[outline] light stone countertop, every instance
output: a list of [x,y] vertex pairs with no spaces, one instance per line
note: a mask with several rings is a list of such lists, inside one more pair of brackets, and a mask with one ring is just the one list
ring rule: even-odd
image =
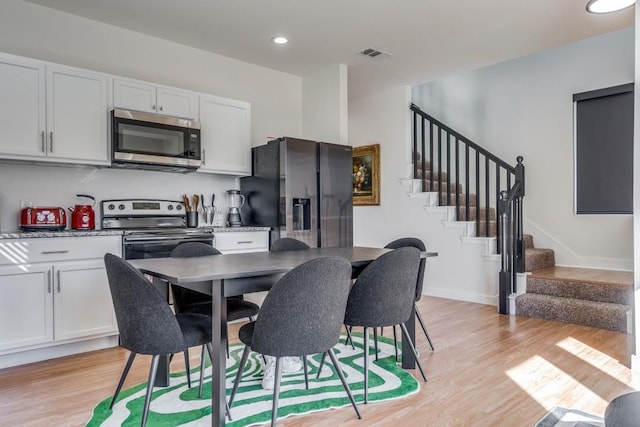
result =
[[[15,239],[38,238],[65,237],[78,237],[101,236],[114,236],[123,235],[123,230],[66,230],[62,231],[36,231],[28,232],[22,231],[0,232],[0,239]],[[269,227],[246,227],[198,227],[202,230],[209,230],[214,233],[233,232],[271,231]]]

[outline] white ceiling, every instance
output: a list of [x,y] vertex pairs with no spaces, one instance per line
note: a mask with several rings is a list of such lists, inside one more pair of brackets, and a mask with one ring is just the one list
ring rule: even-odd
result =
[[[416,84],[464,71],[477,68],[630,26],[634,23],[634,8],[606,15],[592,15],[585,11],[586,0],[276,0],[26,0],[34,3],[103,22],[303,77],[330,64],[348,64],[350,97],[358,96],[376,85],[393,84]],[[375,60],[359,55],[360,51],[370,47],[390,53],[391,57]],[[285,35],[291,41],[286,45],[275,45],[270,41],[274,35]]]

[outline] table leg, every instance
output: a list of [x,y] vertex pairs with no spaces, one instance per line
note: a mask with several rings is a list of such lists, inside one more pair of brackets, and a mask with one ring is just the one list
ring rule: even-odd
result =
[[224,280],[212,281],[212,346],[213,350],[212,359],[212,377],[211,381],[212,387],[212,427],[225,426],[226,393],[226,357],[227,335],[227,320],[226,299],[224,296]]
[[[402,340],[402,369],[415,369],[415,358],[413,354],[412,350],[409,344],[404,340]],[[415,335],[415,322],[416,324],[415,315],[415,311],[414,304],[412,304],[411,314],[410,317],[405,324],[409,335],[414,344],[416,344]]]
[[[160,355],[155,379],[154,384],[155,387],[168,387],[170,384],[169,366],[170,356],[168,355]],[[163,296],[169,304],[169,284],[165,281],[156,277],[152,277],[152,283],[156,288]]]

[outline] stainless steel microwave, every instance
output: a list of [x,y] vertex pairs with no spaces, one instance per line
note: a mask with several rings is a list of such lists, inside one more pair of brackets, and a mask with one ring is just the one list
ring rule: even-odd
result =
[[141,112],[118,109],[113,109],[112,114],[112,166],[186,172],[199,168],[201,164],[201,150],[200,125],[198,121],[157,115]]

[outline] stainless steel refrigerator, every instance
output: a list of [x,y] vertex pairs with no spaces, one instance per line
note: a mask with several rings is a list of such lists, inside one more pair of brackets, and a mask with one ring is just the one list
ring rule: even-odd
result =
[[242,211],[242,224],[248,226],[271,226],[271,242],[281,237],[291,237],[305,242],[312,247],[325,247],[348,246],[353,244],[352,163],[352,148],[349,146],[284,137],[252,149],[252,177],[241,178],[241,190],[246,198]]

